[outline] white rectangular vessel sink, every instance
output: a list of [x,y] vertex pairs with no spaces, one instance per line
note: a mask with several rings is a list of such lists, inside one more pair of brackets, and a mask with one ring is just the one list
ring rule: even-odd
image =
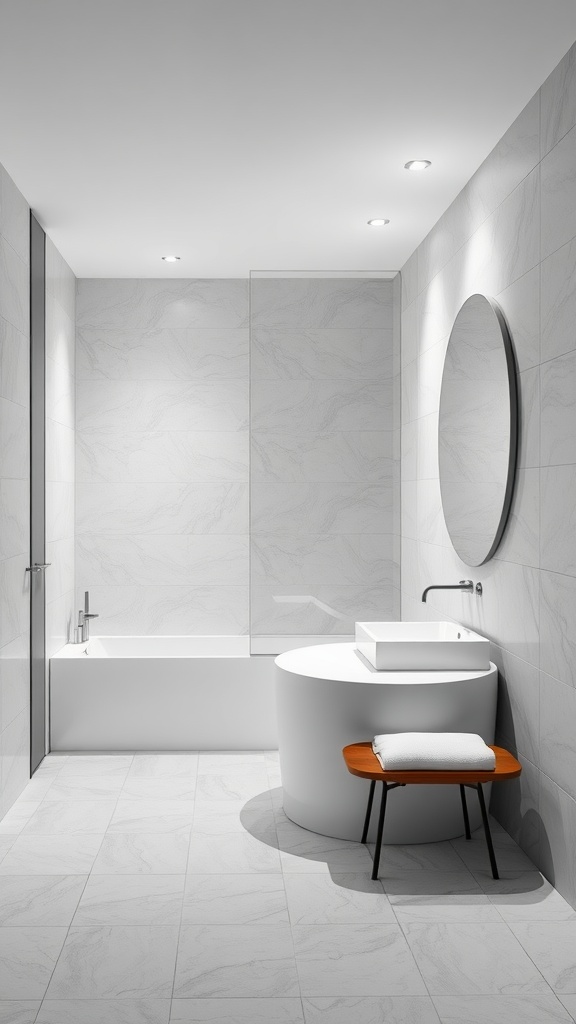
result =
[[375,669],[392,671],[405,670],[417,671],[436,670],[486,670],[490,667],[488,639],[464,627],[452,622],[356,622],[355,627],[356,648]]

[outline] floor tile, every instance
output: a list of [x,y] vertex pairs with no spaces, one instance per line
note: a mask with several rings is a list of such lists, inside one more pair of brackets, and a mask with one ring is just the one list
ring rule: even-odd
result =
[[243,832],[247,831],[254,835],[276,829],[276,820],[269,797],[267,797],[255,806],[247,806],[246,801],[214,802],[206,802],[196,801],[193,820],[193,830],[196,835],[222,835],[232,832]]
[[39,875],[56,874],[74,874],[87,875],[91,869],[103,839],[103,835],[90,835],[40,836],[19,836],[8,853],[0,863],[0,875],[7,874]]
[[171,995],[174,973],[178,932],[177,928],[137,927],[74,927],[70,929],[47,992],[48,999],[142,999],[147,998],[166,999]]
[[302,925],[292,926],[301,992],[305,996],[345,996],[420,995],[426,994],[426,988],[399,925]]
[[79,903],[73,922],[75,926],[102,925],[178,925],[180,921],[185,875],[136,874],[132,875],[91,875]]
[[512,930],[524,948],[555,992],[576,994],[576,921],[539,922],[532,922],[511,924]]
[[116,804],[116,800],[92,800],[88,799],[69,802],[64,800],[43,802],[24,827],[23,834],[28,836],[37,835],[58,835],[91,834],[104,833],[109,823]]
[[500,923],[502,919],[498,911],[485,894],[472,894],[438,895],[434,896],[420,895],[409,896],[405,895],[390,896],[390,901],[395,915],[401,926],[412,922],[427,923],[453,922],[458,923]]
[[0,865],[7,854],[13,846],[16,841],[17,837],[16,835],[0,835]]
[[402,902],[404,897],[412,898],[418,896],[427,897],[441,895],[447,896],[454,895],[481,895],[483,891],[477,881],[463,866],[461,871],[446,872],[431,870],[411,871],[398,871],[383,873],[380,879],[384,889],[390,898],[391,903]]
[[257,998],[181,999],[173,999],[170,1024],[304,1024],[300,998],[278,998]]
[[381,923],[397,923],[394,914],[379,882],[372,881],[369,874],[354,873],[329,875],[321,874],[294,874],[285,874],[285,882],[291,923],[305,925]]
[[189,840],[188,834],[183,832],[175,832],[168,834],[155,833],[149,834],[132,833],[128,834],[108,834],[104,837],[92,869],[92,874],[180,874],[185,872],[188,858]]
[[55,780],[55,776],[51,775],[47,775],[44,777],[34,777],[28,782],[19,799],[27,801],[41,801],[46,795],[51,788]]
[[167,778],[172,779],[179,778],[188,779],[196,775],[198,763],[198,755],[194,753],[187,754],[153,753],[135,754],[129,772],[130,778],[151,779],[158,779]]
[[25,827],[37,811],[42,804],[38,801],[24,801],[18,800],[14,804],[0,821],[0,837],[4,835],[12,836],[20,834]]
[[533,889],[530,882],[525,891],[513,892],[488,893],[488,898],[501,915],[503,919],[510,923],[524,921],[559,921],[563,920],[576,921],[576,910],[570,906],[548,881],[538,874],[538,883]]
[[128,775],[124,783],[122,791],[122,799],[135,800],[145,799],[150,800],[160,800],[175,801],[179,800],[194,801],[196,786],[196,777],[185,778],[151,778],[147,779]]
[[283,876],[279,874],[212,874],[188,875],[182,915],[182,924],[250,924],[289,923],[288,911]]
[[188,866],[188,873],[197,874],[244,873],[250,874],[269,873],[277,873],[281,871],[280,857],[276,845],[276,832],[269,832],[260,837],[255,837],[248,833],[233,833],[226,836],[191,836]]
[[88,877],[81,875],[4,875],[0,881],[0,927],[15,926],[68,926],[72,920]]
[[181,928],[174,992],[174,998],[207,997],[247,997],[298,996],[299,992],[292,941],[289,925],[209,926],[186,925]]
[[52,782],[49,789],[44,798],[46,802],[54,800],[65,801],[75,801],[87,799],[94,800],[104,799],[109,801],[118,799],[125,779],[120,775],[86,776],[69,776],[65,777],[61,776]]
[[4,1000],[26,1000],[41,999],[44,995],[67,934],[66,927],[9,927],[0,929],[0,992]]
[[165,833],[178,831],[189,832],[191,828],[194,804],[190,801],[142,800],[119,799],[109,826],[109,833]]
[[524,994],[549,992],[546,982],[505,924],[441,924],[410,924],[405,927],[406,936],[431,995]]
[[34,774],[34,778],[44,778],[50,776],[56,776],[64,765],[69,759],[69,755],[47,754],[44,758]]
[[[492,839],[499,872],[510,871],[534,871],[535,867],[532,861],[517,845],[507,833],[499,832],[494,832]],[[472,872],[479,871],[485,873],[490,871],[489,856],[484,836],[476,832],[472,840],[460,839],[452,841],[451,845],[454,851]]]
[[[380,867],[382,874],[399,871],[410,870],[433,869],[446,872],[451,871],[457,871],[462,869],[462,861],[450,842],[437,842],[439,843],[404,845],[386,845],[381,848]],[[370,855],[374,856],[374,844],[369,844]]]
[[323,836],[309,832],[291,823],[290,826],[279,826],[277,831],[282,867],[285,872],[370,873],[372,869],[372,860],[366,847],[360,844]]
[[562,1004],[567,1010],[572,1017],[576,1020],[576,995],[559,994],[558,997]]
[[246,765],[251,766],[255,765],[260,766],[266,765],[266,758],[263,751],[225,751],[205,752],[201,751],[198,756],[198,769],[200,773],[223,772]]
[[391,997],[305,998],[303,1004],[306,1024],[385,1024],[440,1024],[430,996],[396,996]]
[[169,1024],[170,999],[161,1000],[149,999],[138,1000],[124,999],[109,1000],[105,999],[93,1000],[52,1000],[44,999],[36,1024]]
[[60,773],[60,779],[68,777],[82,777],[109,775],[125,777],[131,767],[134,755],[117,755],[96,754],[92,755],[70,755],[62,766]]
[[40,1000],[5,1000],[0,997],[0,1024],[35,1024],[40,1003]]
[[197,782],[196,796],[198,800],[223,802],[245,800],[268,791],[268,779],[266,770],[264,765],[243,765],[231,771],[230,766],[223,766],[218,770],[215,765],[209,772],[202,772],[200,767]]
[[571,1021],[570,1015],[565,1011],[555,995],[534,995],[528,996],[487,995],[435,997],[434,1002],[442,1024],[495,1024],[495,1022],[506,1022],[506,1024],[564,1024]]

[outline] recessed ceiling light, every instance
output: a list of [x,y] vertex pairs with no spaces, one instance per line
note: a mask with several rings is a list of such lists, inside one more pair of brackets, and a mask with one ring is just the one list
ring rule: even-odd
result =
[[381,227],[386,225],[390,223],[389,219],[379,218],[368,220],[367,225],[374,227]]
[[169,263],[176,262],[180,260],[180,257],[175,255],[167,255],[169,256],[164,256],[163,255],[162,260]]
[[404,165],[405,169],[412,171],[421,171],[426,169],[431,165],[431,161],[427,160],[411,160]]

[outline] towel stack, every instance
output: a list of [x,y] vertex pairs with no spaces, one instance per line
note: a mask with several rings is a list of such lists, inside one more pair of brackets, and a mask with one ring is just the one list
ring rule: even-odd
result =
[[490,771],[495,769],[496,760],[494,752],[487,746],[479,735],[466,733],[397,733],[376,735],[373,739],[372,748],[384,770],[439,770]]

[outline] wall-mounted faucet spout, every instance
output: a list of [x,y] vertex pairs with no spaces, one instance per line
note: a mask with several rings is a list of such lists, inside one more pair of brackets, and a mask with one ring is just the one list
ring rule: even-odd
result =
[[473,581],[469,580],[464,580],[459,582],[459,584],[451,585],[431,585],[425,589],[422,595],[422,602],[426,602],[427,594],[432,590],[449,590],[453,589],[472,593],[474,589]]

